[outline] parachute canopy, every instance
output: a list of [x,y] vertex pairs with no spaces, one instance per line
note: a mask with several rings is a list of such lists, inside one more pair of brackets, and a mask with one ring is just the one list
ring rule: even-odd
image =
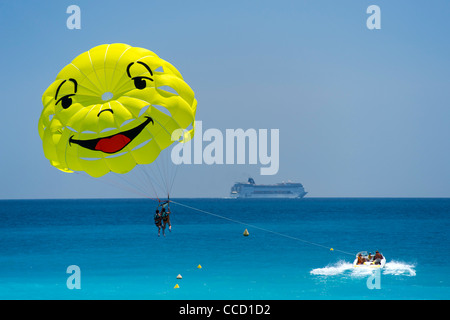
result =
[[94,177],[100,177],[111,171],[117,173],[127,173],[138,164],[148,164],[154,161],[162,151],[175,141],[192,137],[197,103],[193,92],[176,68],[147,49],[117,43],[101,45],[81,54],[59,72],[55,80],[44,93],[42,99],[44,107],[40,117],[38,126],[43,145],[44,153],[52,165],[65,172],[83,171]]

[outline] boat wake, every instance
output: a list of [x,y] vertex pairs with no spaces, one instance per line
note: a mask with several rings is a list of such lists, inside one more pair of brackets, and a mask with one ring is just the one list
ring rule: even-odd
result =
[[[360,277],[369,275],[375,272],[380,269],[360,268],[354,268],[353,263],[345,261],[339,261],[335,263],[327,266],[323,268],[317,268],[310,271],[310,275],[329,276],[333,276],[342,275],[356,277]],[[396,261],[391,261],[386,263],[384,268],[381,269],[383,275],[406,276],[416,276],[415,265],[409,264],[404,262]]]
[[[310,271],[310,274],[315,275],[332,276],[336,275],[343,274],[354,269],[352,263],[343,261],[340,261],[332,265],[329,265],[323,268],[317,268]],[[354,271],[360,271],[358,270],[360,269],[356,270]]]
[[388,263],[387,262],[384,269],[383,270],[383,274],[398,275],[416,276],[415,265],[409,264],[402,262],[396,261],[392,261]]

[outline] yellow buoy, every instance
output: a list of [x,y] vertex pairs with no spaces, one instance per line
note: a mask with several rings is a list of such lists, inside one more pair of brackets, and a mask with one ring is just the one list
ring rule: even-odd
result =
[[330,248],[330,251],[334,251],[334,249],[332,248]]
[[174,289],[179,288],[179,285],[177,283],[174,287]]
[[181,274],[177,275],[176,279],[177,278],[178,279],[182,279],[182,277]]
[[249,233],[247,229],[246,228],[243,234],[245,236],[249,236]]
[[200,264],[196,267],[199,269],[203,268],[202,267]]

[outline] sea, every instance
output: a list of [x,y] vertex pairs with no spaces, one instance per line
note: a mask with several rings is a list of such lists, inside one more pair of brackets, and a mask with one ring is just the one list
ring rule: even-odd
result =
[[[299,200],[174,199],[170,206],[172,228],[159,236],[153,218],[157,202],[144,199],[0,200],[0,299],[76,300],[80,299],[211,300],[401,300],[441,300],[450,298],[450,269],[447,257],[450,250],[450,199],[418,198],[307,198]],[[380,251],[386,258],[387,262],[384,269],[353,268],[353,261],[358,251]],[[242,234],[248,229],[248,237]]]

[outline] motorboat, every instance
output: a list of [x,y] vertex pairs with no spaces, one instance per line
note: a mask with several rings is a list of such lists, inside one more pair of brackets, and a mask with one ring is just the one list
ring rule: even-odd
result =
[[[361,251],[356,254],[356,257],[353,263],[353,267],[358,268],[382,268],[384,267],[386,263],[386,259],[382,253],[380,253],[383,257],[381,260],[377,259],[376,261],[374,258],[375,254],[369,253],[366,251]],[[363,264],[358,264],[358,257],[360,254],[363,261],[364,261]]]

